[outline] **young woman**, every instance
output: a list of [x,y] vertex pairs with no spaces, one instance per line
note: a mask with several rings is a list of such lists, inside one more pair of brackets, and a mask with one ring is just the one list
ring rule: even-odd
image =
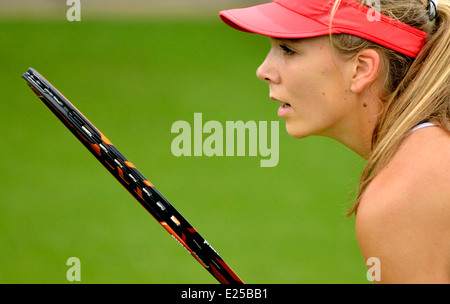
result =
[[257,76],[270,86],[270,98],[281,103],[277,114],[286,120],[286,130],[292,137],[301,138],[312,135],[327,136],[340,142],[368,160],[361,179],[358,196],[348,215],[356,214],[356,235],[364,258],[377,257],[381,265],[381,283],[450,283],[450,109],[449,86],[450,56],[450,4],[447,0],[417,0],[373,0],[366,6],[363,1],[345,0],[276,0],[272,2],[247,8],[222,11],[220,15],[223,21],[233,28],[270,37],[271,48],[265,60],[257,70]]

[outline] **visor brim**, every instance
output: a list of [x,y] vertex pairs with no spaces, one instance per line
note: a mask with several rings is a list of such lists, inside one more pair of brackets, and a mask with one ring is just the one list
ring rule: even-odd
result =
[[314,37],[329,34],[330,31],[328,27],[318,22],[286,8],[274,2],[272,2],[251,7],[234,9],[219,12],[221,20],[231,27],[240,31],[258,34],[271,37],[278,38],[292,39]]

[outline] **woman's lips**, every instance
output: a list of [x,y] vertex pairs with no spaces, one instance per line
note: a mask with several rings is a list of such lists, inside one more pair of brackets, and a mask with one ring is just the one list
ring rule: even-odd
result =
[[279,107],[278,111],[278,115],[279,117],[283,117],[285,115],[289,112],[291,108],[290,104],[284,103]]
[[282,117],[283,116],[287,113],[288,113],[291,108],[291,105],[288,103],[286,103],[273,96],[270,96],[271,99],[278,102],[282,103],[282,104],[278,110],[278,116]]

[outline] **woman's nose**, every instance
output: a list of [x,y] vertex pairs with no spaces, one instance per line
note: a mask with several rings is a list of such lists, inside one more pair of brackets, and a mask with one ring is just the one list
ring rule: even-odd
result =
[[270,84],[271,83],[277,84],[280,83],[280,76],[276,69],[275,68],[269,53],[268,55],[264,61],[258,68],[256,72],[257,77],[261,80],[266,82]]

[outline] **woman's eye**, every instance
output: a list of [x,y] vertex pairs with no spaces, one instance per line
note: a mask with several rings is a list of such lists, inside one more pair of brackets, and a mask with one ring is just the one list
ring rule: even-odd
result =
[[280,45],[280,47],[286,55],[291,55],[295,54],[295,51],[294,51],[285,45]]

